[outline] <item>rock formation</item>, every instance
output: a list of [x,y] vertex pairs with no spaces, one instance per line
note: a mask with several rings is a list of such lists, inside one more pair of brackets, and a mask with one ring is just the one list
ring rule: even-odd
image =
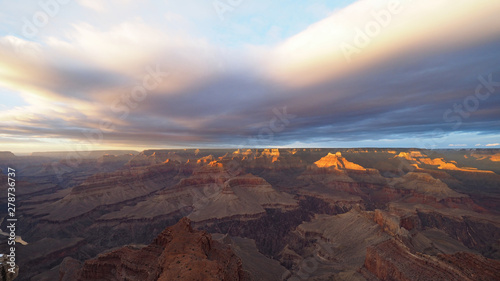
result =
[[[241,261],[232,251],[229,247],[213,240],[209,233],[193,230],[188,219],[184,218],[175,225],[166,229],[148,246],[138,249],[131,247],[125,247],[102,254],[92,260],[87,260],[75,274],[72,280],[84,281],[97,280],[114,280],[118,281],[127,280],[161,281],[182,280],[205,280],[210,281],[235,280],[250,281],[250,275],[243,270]],[[67,274],[71,274],[71,270],[63,267],[60,271],[60,280],[68,278]]]
[[424,154],[420,151],[410,151],[408,152],[401,152],[394,158],[403,158],[411,163],[415,168],[419,169],[423,166],[434,166],[438,169],[445,170],[450,170],[466,172],[487,173],[493,173],[492,171],[486,170],[480,170],[476,168],[470,167],[457,167],[457,162],[453,160],[447,161],[443,158],[435,158],[433,159]]
[[359,170],[367,170],[360,165],[350,162],[343,157],[342,156],[341,152],[337,152],[334,154],[330,153],[326,156],[322,158],[314,163],[317,167],[323,168],[327,168],[332,167],[338,169]]
[[16,157],[12,152],[8,151],[0,151],[0,159],[9,159],[16,158]]
[[430,280],[462,280],[466,281],[487,280],[496,280],[500,274],[500,261],[488,259],[481,256],[469,253],[459,253],[451,255],[441,254],[435,257],[430,256],[418,253],[413,253],[405,246],[401,243],[392,239],[367,248],[367,252],[364,266],[380,280],[399,280],[403,281]]
[[425,173],[411,172],[400,178],[394,179],[393,183],[394,187],[401,189],[407,189],[415,191],[415,192],[434,197],[439,200],[444,198],[451,197],[467,197],[467,195],[461,194],[450,189],[445,183],[438,179],[436,179],[429,174]]

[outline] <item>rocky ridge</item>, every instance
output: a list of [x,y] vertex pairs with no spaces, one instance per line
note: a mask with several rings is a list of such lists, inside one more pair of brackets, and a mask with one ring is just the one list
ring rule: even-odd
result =
[[[149,281],[194,280],[220,281],[227,280],[239,280],[244,281],[251,280],[249,274],[243,270],[241,261],[232,251],[229,247],[213,240],[210,234],[203,231],[197,231],[193,230],[188,219],[184,217],[176,225],[169,227],[159,234],[155,240],[147,246],[139,249],[132,247],[125,247],[102,254],[95,258],[84,262],[77,271],[64,267],[60,269],[60,280],[70,278],[69,274],[74,274],[71,280],[83,281],[98,280],[140,280]],[[71,267],[76,266],[71,263]]]

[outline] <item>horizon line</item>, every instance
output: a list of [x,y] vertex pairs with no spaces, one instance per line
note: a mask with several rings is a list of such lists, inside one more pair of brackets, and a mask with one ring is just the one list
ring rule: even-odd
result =
[[407,147],[228,147],[222,148],[200,147],[169,148],[158,148],[136,149],[95,149],[82,151],[74,150],[56,150],[23,152],[6,150],[4,151],[0,151],[0,153],[11,153],[16,156],[20,155],[27,156],[33,156],[30,154],[39,153],[89,153],[93,152],[114,151],[131,151],[140,153],[140,152],[156,150],[227,150],[238,150],[243,149],[247,150],[272,149],[282,149],[286,150],[297,149],[386,149],[431,150],[488,150],[500,150],[500,147],[494,146],[496,147],[445,147],[429,148]]

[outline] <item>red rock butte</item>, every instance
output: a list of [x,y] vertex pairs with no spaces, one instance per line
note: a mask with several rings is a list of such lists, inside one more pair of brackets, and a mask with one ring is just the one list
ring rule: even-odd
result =
[[334,154],[330,153],[326,156],[322,158],[314,163],[317,167],[323,168],[327,168],[332,167],[338,169],[360,170],[367,170],[360,165],[350,162],[342,156],[341,152],[337,152]]
[[103,280],[141,280],[148,281],[195,280],[220,281],[229,280],[239,280],[244,281],[251,280],[249,274],[243,270],[241,261],[228,246],[213,240],[210,234],[204,231],[196,231],[192,229],[189,219],[183,218],[175,225],[167,228],[158,235],[151,244],[142,248],[125,247],[100,255],[96,258],[86,261],[78,270],[67,273],[66,269],[61,270],[60,280],[75,280],[80,281]]

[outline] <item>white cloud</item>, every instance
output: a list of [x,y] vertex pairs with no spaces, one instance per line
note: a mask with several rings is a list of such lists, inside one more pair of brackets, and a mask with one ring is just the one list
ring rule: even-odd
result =
[[487,144],[484,146],[489,147],[500,146],[500,143],[494,143],[490,144]]
[[[310,26],[302,32],[290,38],[272,50],[265,67],[276,80],[283,81],[294,86],[303,86],[325,81],[350,74],[355,75],[358,71],[403,54],[414,56],[416,50],[422,54],[440,51],[449,51],[476,44],[480,44],[500,35],[500,25],[496,24],[500,2],[482,1],[425,0],[421,1],[401,0],[397,9],[389,8],[391,1],[373,0],[358,1],[343,9],[336,11],[329,17]],[[355,48],[357,52],[346,52],[345,43]],[[381,14],[387,15],[388,20],[381,20]],[[370,28],[376,30],[370,36]],[[422,22],[422,18],[429,19]]]
[[465,144],[449,144],[450,147],[464,147],[468,145]]
[[105,8],[102,2],[101,1],[85,0],[78,0],[78,3],[82,6],[93,10],[98,12],[102,12],[105,11]]

